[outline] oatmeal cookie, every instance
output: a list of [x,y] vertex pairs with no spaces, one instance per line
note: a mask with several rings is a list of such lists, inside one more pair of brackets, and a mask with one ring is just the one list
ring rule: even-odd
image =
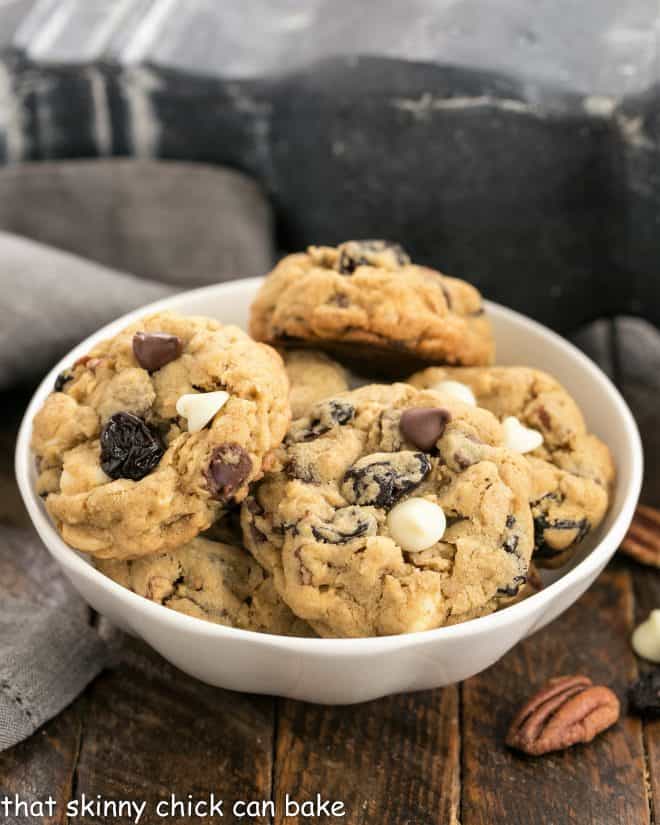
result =
[[275,586],[286,603],[322,636],[368,636],[420,631],[486,614],[514,597],[525,582],[533,544],[528,464],[523,457],[503,447],[503,428],[490,412],[464,404],[450,395],[416,390],[405,384],[367,386],[320,401],[308,415],[293,422],[274,468],[252,491],[242,505],[243,541],[274,578]]
[[348,378],[345,369],[338,363],[321,352],[310,350],[292,350],[283,352],[284,362],[290,385],[290,401],[293,419],[298,418],[307,413],[313,404],[328,396],[348,390]]
[[541,434],[542,444],[527,454],[532,470],[532,492],[531,503],[535,526],[535,562],[540,567],[558,567],[566,563],[581,540],[601,522],[607,510],[615,473],[612,457],[606,445],[588,431],[582,414],[576,403],[556,379],[542,371],[525,367],[492,367],[488,368],[429,368],[412,376],[408,381],[417,388],[447,388],[447,382],[457,382],[471,390],[478,405],[489,410],[502,420],[514,416],[525,426]]
[[414,265],[400,246],[382,241],[349,241],[337,247],[309,247],[306,253],[290,255],[284,258],[265,280],[252,307],[250,330],[255,339],[290,347],[311,346],[334,354],[361,372],[400,377],[416,367],[431,364],[483,365],[493,363],[494,343],[489,322],[485,316],[481,296],[475,288],[466,282],[446,276],[430,268]]
[[131,559],[182,545],[210,526],[229,502],[243,499],[250,483],[262,475],[289,424],[288,383],[280,356],[272,348],[256,343],[237,328],[206,318],[163,313],[138,321],[110,340],[103,341],[58,377],[55,389],[34,419],[32,446],[38,462],[38,488],[65,541],[74,547],[101,558]]
[[97,569],[118,583],[143,597],[181,613],[215,623],[247,630],[284,635],[308,636],[315,635],[310,627],[292,613],[277,594],[272,579],[249,553],[242,548],[212,541],[198,537],[182,547],[132,561],[96,560]]

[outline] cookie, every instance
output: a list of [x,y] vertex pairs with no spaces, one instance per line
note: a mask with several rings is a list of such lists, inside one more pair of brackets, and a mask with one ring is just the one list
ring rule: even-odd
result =
[[118,583],[143,597],[183,614],[215,623],[247,630],[284,635],[308,636],[315,635],[310,627],[292,613],[275,591],[272,579],[249,553],[242,548],[212,541],[198,537],[182,547],[132,561],[96,560],[97,569]]
[[559,567],[567,562],[581,540],[601,522],[607,510],[615,473],[612,457],[606,445],[588,431],[582,414],[576,403],[556,379],[540,370],[523,367],[492,367],[488,368],[430,368],[412,376],[408,381],[417,388],[447,388],[446,381],[455,382],[470,389],[478,404],[494,413],[501,421],[513,416],[525,427],[540,433],[543,442],[527,454],[532,470],[532,494],[531,503],[535,526],[535,563],[541,567]]
[[239,329],[205,318],[163,313],[138,321],[110,340],[101,342],[57,379],[55,390],[34,419],[32,446],[38,462],[38,490],[63,537],[71,546],[101,558],[129,559],[181,546],[212,524],[227,505],[246,496],[249,484],[260,477],[285,433],[289,422],[288,382],[280,356],[269,347],[255,342]]
[[350,241],[337,247],[309,247],[306,253],[290,255],[284,258],[265,280],[252,306],[250,330],[254,339],[295,348],[309,346],[328,351],[357,370],[371,376],[379,374],[400,378],[411,370],[429,364],[485,365],[494,361],[494,343],[489,322],[485,316],[481,297],[477,290],[466,282],[446,276],[430,268],[414,265],[400,246],[382,241]]
[[510,604],[515,604],[525,600],[538,593],[543,589],[544,584],[539,571],[534,562],[530,562],[526,580],[516,594],[506,606]]
[[368,386],[320,401],[308,415],[293,422],[273,468],[244,501],[241,512],[245,545],[274,577],[275,586],[286,603],[322,636],[349,637],[394,634],[425,630],[489,613],[513,598],[525,582],[533,544],[528,462],[503,446],[503,429],[492,413],[463,403],[450,396],[398,384]]
[[292,350],[283,352],[284,362],[290,385],[290,403],[293,418],[298,418],[306,414],[313,404],[328,396],[348,390],[348,377],[344,367],[321,352],[310,350]]

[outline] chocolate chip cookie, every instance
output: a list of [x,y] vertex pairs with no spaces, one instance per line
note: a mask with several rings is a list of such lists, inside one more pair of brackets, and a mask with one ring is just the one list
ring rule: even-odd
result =
[[309,247],[306,253],[290,255],[283,259],[265,280],[252,307],[250,330],[255,339],[289,347],[310,346],[327,351],[354,367],[359,372],[401,377],[415,367],[431,364],[485,365],[494,361],[494,343],[489,322],[485,316],[481,297],[477,290],[466,282],[446,276],[428,267],[414,265],[400,246],[382,241],[349,241],[337,247]]
[[443,391],[468,388],[479,405],[489,410],[505,422],[512,417],[538,434],[538,446],[527,453],[532,470],[532,492],[531,503],[535,527],[535,563],[541,567],[559,567],[567,562],[581,540],[601,522],[607,510],[615,473],[612,457],[606,445],[588,431],[580,409],[565,389],[551,376],[539,370],[523,367],[492,367],[488,368],[429,368],[412,376],[408,381],[417,388],[434,388]]
[[315,635],[311,628],[293,614],[277,594],[272,580],[254,558],[242,548],[212,541],[198,537],[182,547],[132,561],[96,560],[96,568],[118,583],[143,597],[181,613],[215,623],[248,630],[282,635],[311,636]]
[[112,339],[101,342],[58,377],[54,390],[34,420],[32,446],[38,462],[38,488],[65,541],[74,547],[100,558],[128,559],[179,547],[210,526],[228,503],[246,497],[249,483],[260,477],[286,432],[290,417],[287,377],[280,356],[271,348],[253,341],[239,329],[205,318],[163,313],[138,321]]
[[490,613],[513,598],[525,582],[533,546],[529,469],[524,457],[503,447],[503,428],[492,413],[466,404],[452,397],[397,384],[368,386],[322,400],[305,416],[294,421],[277,456],[277,466],[254,487],[242,507],[243,541],[274,578],[276,589],[291,609],[324,636],[368,636],[420,631]]
[[348,390],[348,377],[344,367],[321,352],[313,350],[290,350],[283,353],[284,362],[290,385],[290,401],[293,418],[297,418],[307,413],[313,404],[326,397]]

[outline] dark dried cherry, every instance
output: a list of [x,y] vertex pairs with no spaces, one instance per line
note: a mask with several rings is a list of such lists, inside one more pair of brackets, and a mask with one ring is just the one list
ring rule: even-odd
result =
[[113,479],[125,478],[137,481],[143,478],[154,470],[160,461],[165,451],[165,447],[157,431],[153,430],[140,417],[128,412],[119,412],[110,417],[100,435],[101,450],[101,466],[104,472]]
[[329,431],[336,425],[344,425],[350,423],[355,415],[355,408],[348,402],[340,400],[332,399],[318,404],[311,412],[307,420],[300,420],[300,426],[293,427],[287,441],[301,442],[313,440]]
[[403,451],[396,453],[375,453],[359,460],[345,473],[342,490],[346,498],[353,503],[364,506],[390,507],[406,493],[421,483],[432,467],[429,458],[423,453]]
[[374,514],[356,506],[348,506],[337,510],[331,521],[312,526],[312,532],[316,539],[320,541],[335,544],[345,543],[353,539],[365,536],[375,535],[377,531],[377,522]]
[[[551,558],[563,552],[570,547],[574,546],[582,541],[590,531],[591,525],[589,521],[586,517],[579,520],[569,519],[557,519],[553,521],[548,520],[546,513],[534,516],[534,529],[535,551],[540,557],[547,558]],[[555,549],[548,545],[544,535],[546,530],[563,530],[570,531],[575,530],[576,534],[572,542],[566,547],[559,549]]]
[[641,715],[653,717],[660,717],[660,669],[656,668],[645,673],[631,687],[629,691],[629,697],[631,708]]
[[54,383],[54,392],[61,392],[66,384],[73,379],[73,375],[70,370],[64,370],[58,374]]
[[378,257],[388,252],[393,264],[400,266],[410,264],[410,257],[399,244],[383,240],[364,240],[362,241],[348,241],[339,247],[340,253],[337,268],[340,273],[350,276],[358,266],[376,266]]

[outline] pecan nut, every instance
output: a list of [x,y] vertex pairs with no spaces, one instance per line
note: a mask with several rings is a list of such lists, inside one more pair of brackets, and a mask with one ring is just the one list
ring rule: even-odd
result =
[[506,740],[508,746],[535,756],[569,747],[575,744],[588,742],[615,723],[619,716],[620,704],[616,695],[607,687],[594,685],[588,677],[579,675],[552,678],[537,694],[528,701],[515,717],[509,729]]
[[637,509],[632,523],[627,534],[622,543],[621,550],[633,558],[639,563],[660,568],[660,510],[649,506],[639,505]]

